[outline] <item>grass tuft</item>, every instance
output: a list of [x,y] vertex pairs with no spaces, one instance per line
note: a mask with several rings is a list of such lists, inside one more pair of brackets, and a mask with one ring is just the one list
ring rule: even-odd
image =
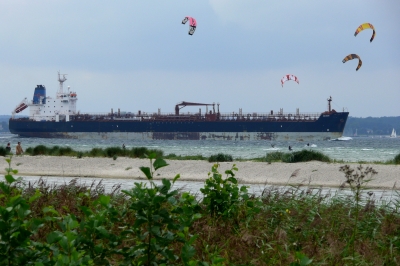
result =
[[233,157],[231,155],[220,153],[219,153],[215,155],[211,155],[208,159],[209,162],[231,162],[233,161]]

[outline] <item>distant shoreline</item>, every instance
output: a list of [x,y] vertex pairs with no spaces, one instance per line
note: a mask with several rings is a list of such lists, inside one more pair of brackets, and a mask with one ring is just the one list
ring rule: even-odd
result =
[[[90,177],[109,179],[145,179],[144,175],[138,168],[142,166],[148,167],[150,163],[148,159],[135,159],[123,157],[118,157],[115,161],[111,158],[101,158],[85,157],[81,158],[61,156],[23,156],[13,156],[11,167],[18,170],[18,174],[14,177],[23,176]],[[278,162],[269,164],[265,162],[238,161],[220,163],[219,172],[223,173],[235,164],[238,169],[235,176],[241,183],[277,185],[304,185],[330,187],[339,187],[345,180],[345,174],[339,171],[340,166],[348,164],[354,169],[360,164],[354,163],[327,163],[316,161],[297,163],[282,163]],[[166,160],[169,165],[156,171],[155,175],[157,179],[164,178],[172,179],[179,173],[181,181],[205,181],[214,163],[192,160]],[[400,191],[400,165],[369,164],[369,163],[362,166],[372,166],[378,173],[368,185],[369,188],[392,189],[396,184],[396,189]],[[7,162],[3,159],[0,163],[0,174],[4,175]]]

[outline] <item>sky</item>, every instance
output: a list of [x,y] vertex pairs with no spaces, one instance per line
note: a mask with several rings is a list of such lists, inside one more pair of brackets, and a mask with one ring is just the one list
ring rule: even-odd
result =
[[[63,87],[68,87],[78,95],[77,110],[86,113],[107,113],[111,110],[153,112],[172,113],[176,104],[182,101],[220,104],[220,113],[238,112],[240,107],[244,113],[278,111],[282,108],[284,112],[320,112],[327,110],[327,98],[332,97],[332,107],[337,111],[347,110],[354,117],[400,116],[400,0],[338,0],[334,1],[292,0],[269,1],[261,0],[176,0],[172,1],[158,0],[134,1],[110,0],[0,0],[0,80],[2,96],[0,114],[10,114],[25,97],[31,101],[37,84],[45,85],[48,96],[54,97],[58,89],[58,70],[68,78]],[[366,22],[373,24],[376,30],[375,39],[370,43],[372,30],[364,30],[355,37],[354,33],[358,26]],[[188,35],[189,25],[180,23],[186,15],[197,19],[197,27],[193,36]],[[353,53],[358,54],[362,60],[362,67],[356,72],[358,60],[341,63],[345,56]],[[282,88],[280,80],[287,74],[298,76],[299,84],[289,80]],[[180,112],[197,112],[200,107],[186,107]],[[20,114],[29,115],[28,109]]]

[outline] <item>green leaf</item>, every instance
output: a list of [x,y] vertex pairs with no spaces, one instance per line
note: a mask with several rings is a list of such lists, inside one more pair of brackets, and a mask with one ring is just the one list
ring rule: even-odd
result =
[[10,186],[7,184],[3,182],[0,182],[0,188],[3,193],[9,195],[10,193]]
[[68,240],[66,236],[62,236],[60,240],[59,239],[59,243],[62,249],[64,249],[66,252],[69,248],[69,244]]
[[160,168],[164,167],[168,165],[166,161],[165,160],[161,158],[158,158],[154,161],[153,166],[155,170],[156,170]]
[[174,183],[180,178],[180,174],[178,174],[174,177],[173,182]]
[[313,260],[308,258],[306,255],[300,252],[296,252],[295,255],[296,259],[297,257],[298,263],[297,263],[293,265],[298,265],[302,266],[309,265]]
[[101,195],[99,200],[101,205],[106,206],[110,203],[110,196]]
[[41,197],[41,194],[39,190],[37,188],[35,191],[35,194],[28,199],[29,203],[31,203],[37,199]]
[[80,206],[79,208],[81,209],[85,216],[90,216],[92,213],[93,215],[93,213],[90,208],[89,208],[85,206]]
[[50,245],[51,244],[58,242],[62,237],[62,233],[58,231],[54,231],[54,232],[49,233],[47,237],[47,241]]
[[187,263],[191,257],[192,258],[195,255],[196,251],[194,247],[190,245],[186,244],[182,247],[181,256],[183,261]]
[[148,167],[140,167],[140,170],[144,173],[148,180],[152,180],[153,179],[150,168]]
[[201,214],[197,213],[193,215],[193,219],[199,219],[203,216]]
[[96,227],[96,230],[105,237],[108,237],[109,236],[109,232],[102,226],[98,226],[100,227]]
[[150,159],[155,159],[157,155],[155,152],[153,152],[147,155],[146,156]]
[[9,175],[5,175],[5,178],[8,183],[12,183],[15,182],[16,179],[13,178],[13,176],[8,174]]
[[57,215],[59,215],[59,213],[55,210],[53,206],[51,206],[43,208],[43,212],[46,213],[51,213]]

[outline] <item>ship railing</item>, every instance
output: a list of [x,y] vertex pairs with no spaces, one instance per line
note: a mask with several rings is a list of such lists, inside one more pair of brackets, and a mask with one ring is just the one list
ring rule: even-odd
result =
[[272,121],[298,120],[302,120],[306,121],[308,120],[313,121],[319,118],[321,114],[322,113],[271,113],[241,113],[243,114],[237,113],[222,113],[219,117],[220,120],[244,120],[249,121],[247,120],[261,121],[265,120]]
[[[74,120],[111,120],[109,119],[118,120],[172,120],[207,120],[206,114],[194,113],[182,113],[178,115],[174,113],[131,113],[121,112],[119,113],[80,113],[70,116]],[[273,113],[237,113],[234,112],[230,113],[223,113],[217,114],[217,120],[222,121],[229,121],[233,120],[244,121],[261,121],[265,120],[272,121],[315,121],[320,117],[321,113],[279,113],[281,112]]]

